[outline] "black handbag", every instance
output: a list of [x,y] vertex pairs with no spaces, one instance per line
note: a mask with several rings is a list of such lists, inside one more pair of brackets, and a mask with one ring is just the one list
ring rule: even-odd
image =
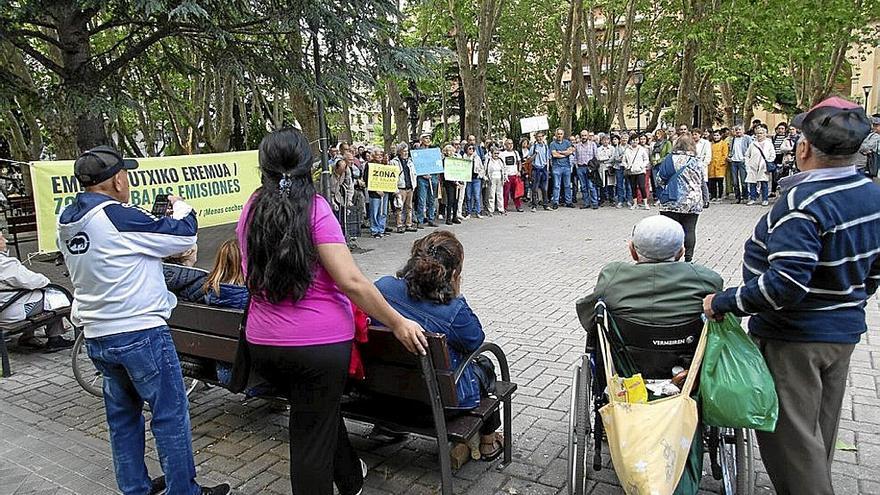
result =
[[236,351],[235,361],[232,367],[230,379],[227,389],[234,393],[241,393],[247,388],[252,362],[248,343],[246,337],[246,327],[251,299],[248,296],[240,326],[238,345]]

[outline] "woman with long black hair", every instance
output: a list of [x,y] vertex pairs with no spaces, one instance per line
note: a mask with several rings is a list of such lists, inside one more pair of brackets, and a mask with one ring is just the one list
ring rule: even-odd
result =
[[291,405],[289,424],[291,485],[294,495],[332,495],[334,482],[341,495],[360,494],[367,468],[351,447],[340,411],[340,400],[346,380],[354,332],[354,323],[350,300],[390,327],[396,337],[412,352],[424,354],[427,344],[420,325],[403,317],[391,307],[358,268],[348,250],[342,230],[326,200],[317,194],[311,176],[312,155],[308,140],[298,129],[286,128],[267,135],[258,147],[262,185],[245,204],[236,230],[241,245],[246,284],[251,294],[246,328],[254,369],[278,389],[286,393]]

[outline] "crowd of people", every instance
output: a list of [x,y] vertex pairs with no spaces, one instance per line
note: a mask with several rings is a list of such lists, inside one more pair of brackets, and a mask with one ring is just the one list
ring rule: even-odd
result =
[[[714,129],[687,128],[684,124],[669,132],[661,128],[652,133],[582,131],[567,137],[561,128],[548,141],[544,131],[516,142],[509,138],[478,142],[475,136],[439,146],[433,145],[429,134],[423,134],[418,142],[398,144],[391,155],[376,147],[343,143],[330,149],[331,185],[334,209],[345,207],[364,218],[364,226],[377,238],[392,233],[412,232],[444,222],[449,226],[467,220],[524,211],[524,205],[532,211],[557,209],[561,207],[595,209],[605,206],[649,209],[659,205],[658,169],[682,137],[688,137],[691,143],[684,152],[696,158],[702,169],[702,207],[706,208],[732,195],[736,203],[768,205],[778,186],[778,180],[797,171],[792,152],[800,134],[795,127],[780,122],[772,134],[759,120],[747,131],[741,127]],[[439,147],[445,157],[463,158],[472,161],[472,180],[466,183],[444,180],[443,173],[417,176],[409,150]],[[398,191],[393,193],[370,191],[367,179],[369,163],[396,165],[398,172]]]

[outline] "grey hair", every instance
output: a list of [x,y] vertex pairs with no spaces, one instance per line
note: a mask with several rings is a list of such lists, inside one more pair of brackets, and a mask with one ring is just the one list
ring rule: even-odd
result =
[[859,157],[859,153],[843,155],[831,155],[824,152],[811,143],[810,142],[811,153],[815,156],[815,160],[824,166],[833,168],[850,166],[854,164]]
[[409,145],[404,142],[400,142],[396,147],[396,153],[400,154],[400,152],[405,150],[409,150]]

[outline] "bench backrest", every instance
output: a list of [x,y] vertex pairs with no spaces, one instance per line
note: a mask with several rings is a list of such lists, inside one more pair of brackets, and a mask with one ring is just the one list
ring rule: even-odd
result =
[[[367,342],[359,346],[365,370],[365,379],[357,384],[358,389],[366,391],[430,404],[430,398],[421,369],[420,358],[407,351],[388,328],[381,327],[370,327]],[[433,364],[442,402],[445,407],[455,407],[459,404],[445,335],[425,332],[425,336],[428,342],[428,350]]]
[[[365,371],[365,380],[357,382],[357,388],[362,391],[412,400],[429,404],[430,398],[421,369],[420,358],[408,352],[388,328],[370,327],[368,337],[368,342],[359,346]],[[228,363],[234,363],[239,337],[239,326],[244,312],[240,310],[215,307],[180,301],[168,321],[178,353],[195,357],[211,359]],[[447,407],[454,407],[459,404],[445,335],[426,333],[429,352],[433,363],[443,405]]]
[[23,215],[21,216],[8,216],[6,219],[9,233],[17,235],[26,233],[37,232],[37,222],[36,215]]
[[243,311],[234,309],[216,307],[186,302],[179,302],[168,321],[178,353],[201,358],[206,358],[228,363],[234,363],[236,354]]

